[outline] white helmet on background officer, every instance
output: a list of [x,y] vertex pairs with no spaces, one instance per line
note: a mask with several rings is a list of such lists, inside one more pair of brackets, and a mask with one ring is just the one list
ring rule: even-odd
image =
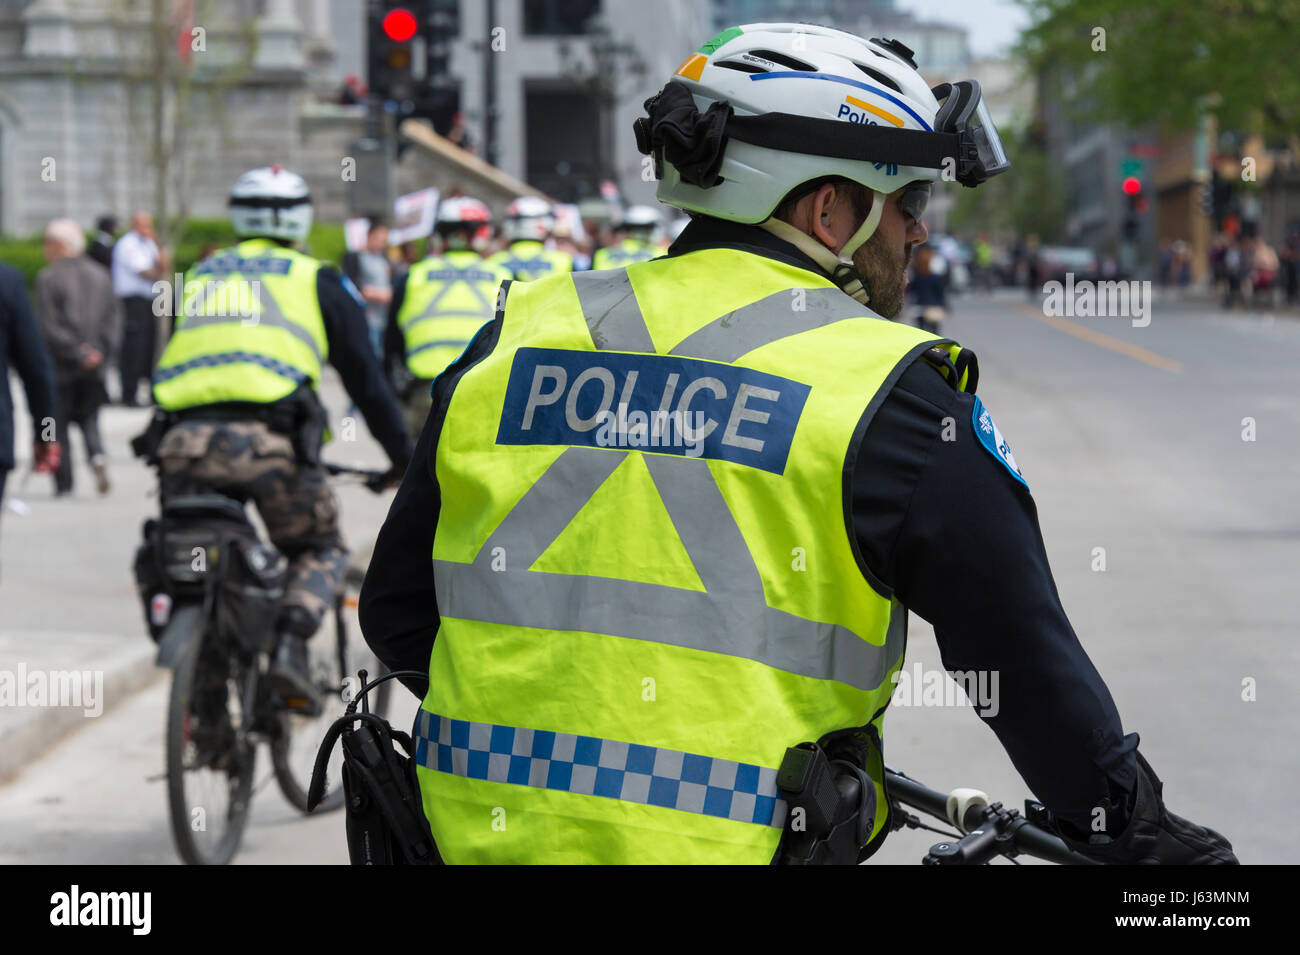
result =
[[309,234],[313,219],[311,200],[307,184],[300,176],[277,165],[248,170],[234,184],[229,201],[230,217],[235,234],[241,238],[265,237],[295,242],[303,241]]
[[492,219],[490,208],[480,200],[466,195],[444,199],[439,205],[434,228],[446,248],[460,250],[474,248],[486,243]]
[[536,196],[521,196],[514,200],[507,206],[502,232],[509,241],[532,240],[543,241],[551,235],[555,226],[555,218],[553,206],[544,199]]
[[650,205],[639,204],[630,206],[623,212],[614,229],[620,233],[642,239],[648,239],[651,234],[660,223],[660,217],[658,211]]

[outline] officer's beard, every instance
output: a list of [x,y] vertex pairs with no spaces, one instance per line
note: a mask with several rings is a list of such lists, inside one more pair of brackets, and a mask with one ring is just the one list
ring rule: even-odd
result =
[[902,311],[905,297],[907,270],[911,257],[911,245],[906,246],[902,249],[886,241],[879,229],[853,254],[853,262],[863,279],[870,297],[869,307],[878,314],[888,319],[896,319]]

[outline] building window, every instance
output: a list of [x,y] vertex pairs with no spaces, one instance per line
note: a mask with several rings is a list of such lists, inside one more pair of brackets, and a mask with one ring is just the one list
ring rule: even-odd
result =
[[601,174],[600,121],[596,103],[586,92],[571,87],[566,88],[543,82],[528,83],[525,89],[525,123],[526,175],[528,182],[561,201],[574,202],[596,193],[597,182]]
[[587,21],[600,12],[600,0],[524,0],[524,26],[526,34],[555,36],[564,35],[579,35],[584,33]]

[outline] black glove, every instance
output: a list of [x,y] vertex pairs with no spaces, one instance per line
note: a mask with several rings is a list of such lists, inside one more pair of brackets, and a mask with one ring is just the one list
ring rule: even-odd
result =
[[1102,834],[1094,834],[1085,842],[1066,832],[1058,821],[1053,822],[1056,832],[1073,850],[1104,864],[1123,865],[1186,865],[1239,864],[1228,841],[1216,831],[1195,824],[1168,811],[1162,800],[1163,784],[1140,753],[1135,753],[1139,767],[1134,808],[1127,827],[1118,837],[1112,838]]

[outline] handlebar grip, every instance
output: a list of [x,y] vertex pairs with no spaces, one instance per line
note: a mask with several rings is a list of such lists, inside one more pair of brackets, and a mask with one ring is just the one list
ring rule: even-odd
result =
[[957,788],[948,794],[945,807],[946,818],[960,831],[965,833],[977,828],[984,816],[979,810],[989,807],[989,797],[981,791],[971,788]]

